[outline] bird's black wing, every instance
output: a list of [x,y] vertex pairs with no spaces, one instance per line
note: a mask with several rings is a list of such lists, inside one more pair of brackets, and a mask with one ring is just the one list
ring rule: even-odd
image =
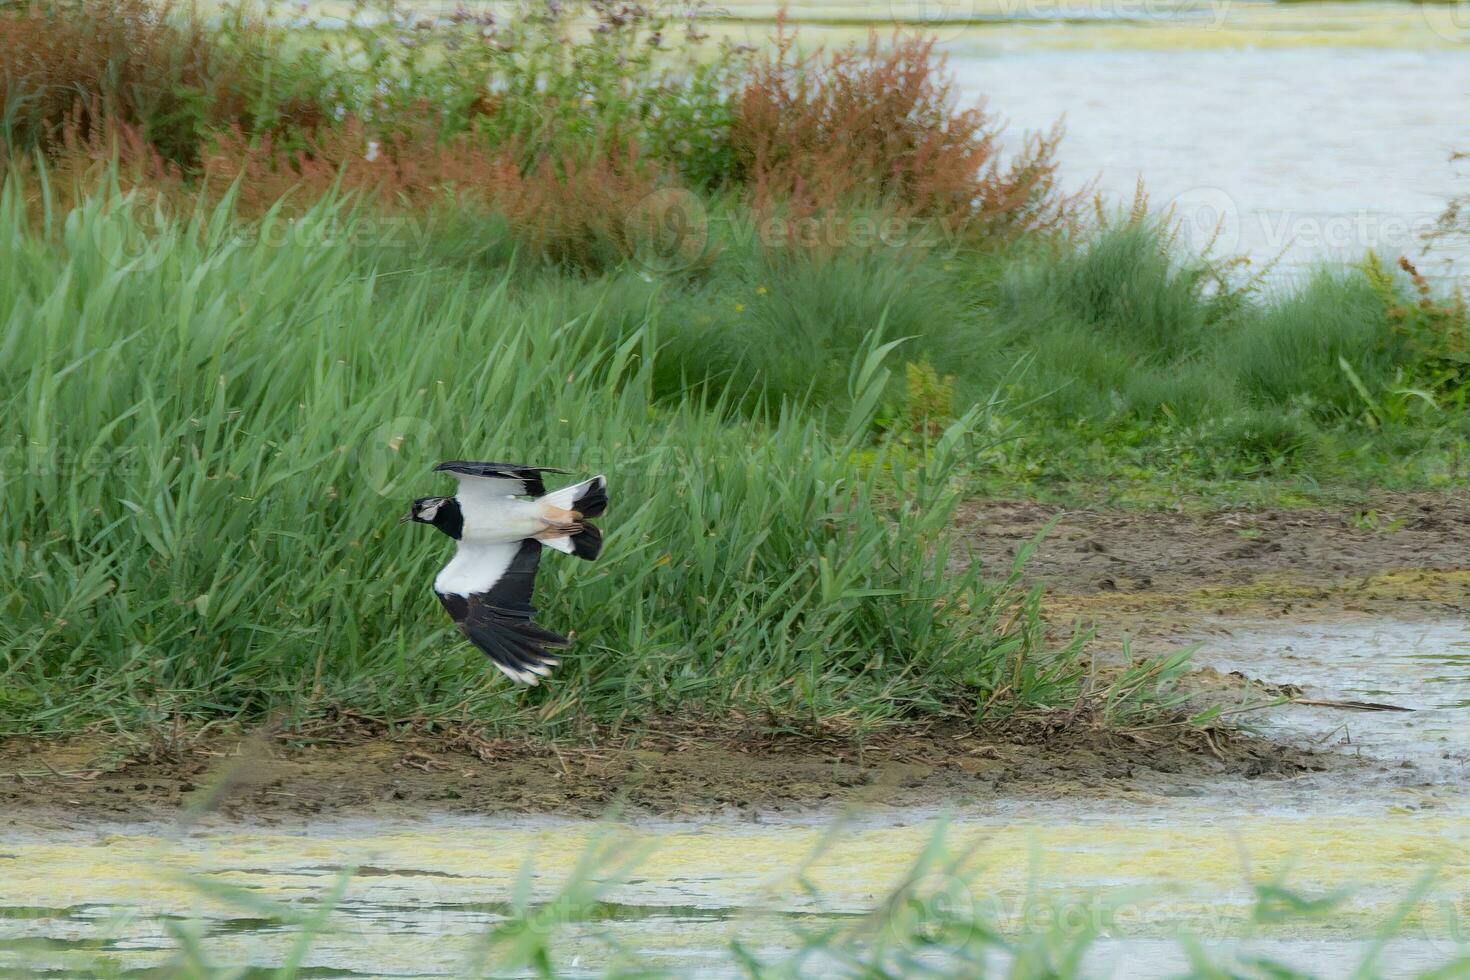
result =
[[535,613],[532,599],[542,546],[538,540],[527,539],[520,542],[514,555],[497,577],[484,590],[465,594],[436,592],[441,602],[467,638],[484,652],[495,666],[518,683],[535,685],[562,661],[547,648],[564,648],[570,644],[567,638],[537,625],[532,621]]
[[452,460],[438,464],[434,470],[452,473],[461,478],[462,486],[464,477],[509,481],[519,484],[518,488],[506,487],[512,494],[538,496],[546,492],[541,473],[566,473],[566,470],[509,463]]

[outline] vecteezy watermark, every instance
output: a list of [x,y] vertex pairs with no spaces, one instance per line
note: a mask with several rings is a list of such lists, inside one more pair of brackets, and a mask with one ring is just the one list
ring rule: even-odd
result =
[[784,251],[832,252],[847,249],[892,248],[936,248],[955,244],[963,231],[959,223],[906,215],[819,213],[799,216],[744,212],[731,215],[727,222],[727,232],[734,241],[753,244],[767,250]]
[[833,251],[841,249],[894,248],[908,247],[931,248],[954,243],[957,237],[957,226],[939,221],[899,215],[846,215],[826,213],[799,217],[781,215],[751,216],[745,219],[731,219],[731,234],[739,240],[753,240],[766,249],[782,250]]
[[1293,262],[1361,262],[1371,252],[1387,259],[1422,254],[1443,216],[1438,212],[1400,212],[1362,208],[1337,210],[1286,209],[1241,206],[1235,197],[1222,188],[1204,185],[1178,193],[1155,213],[1161,215],[1174,242],[1188,252],[1223,258],[1245,253],[1265,263],[1290,254]]
[[797,252],[834,252],[847,249],[894,248],[935,248],[954,245],[963,231],[958,222],[909,215],[823,211],[798,215],[740,209],[709,217],[699,197],[684,189],[669,188],[654,192],[637,204],[623,220],[627,261],[647,278],[679,274],[707,265],[724,244],[751,246],[770,251]]
[[[680,187],[666,187],[650,193],[621,216],[619,230],[623,259],[648,277],[676,275],[706,266],[718,252],[715,230],[717,221],[721,240],[786,251],[887,247],[936,247],[955,244],[963,224],[913,215],[820,211],[798,214],[737,209],[711,217],[699,195]],[[411,253],[430,247],[438,237],[442,219],[426,214],[378,212],[366,208],[348,213],[309,213],[302,215],[273,215],[232,225],[221,239],[208,239],[212,231],[178,220],[162,197],[156,206],[120,199],[116,207],[119,213],[89,224],[95,249],[113,268],[130,272],[152,270],[168,256],[170,235],[198,236],[208,248],[267,251],[290,249],[301,251],[337,247],[377,249]],[[517,230],[487,219],[487,234],[515,236]]]
[[1241,245],[1241,211],[1235,200],[1229,193],[1218,187],[1197,187],[1180,193],[1167,202],[1162,211],[1176,241],[1189,252],[1228,255],[1234,253]]
[[889,0],[890,19],[896,24],[915,28],[941,43],[955,40],[975,25],[1036,22],[1109,21],[1173,21],[1208,30],[1224,27],[1234,0],[1066,0]]
[[890,0],[890,19],[896,24],[913,27],[934,38],[936,42],[943,43],[957,39],[971,26],[983,20],[1001,19],[993,10],[987,15],[982,8],[981,0]]
[[[1441,880],[1420,881],[1424,889],[1399,937],[1449,958],[1459,958],[1470,954],[1470,923],[1466,919],[1464,910],[1470,910],[1470,894],[1440,887]],[[1438,873],[1425,872],[1437,879]]]
[[1412,255],[1422,251],[1427,236],[1437,225],[1437,215],[1430,213],[1404,214],[1366,210],[1339,212],[1278,211],[1263,210],[1250,217],[1248,230],[1269,249],[1297,248],[1311,254],[1314,258],[1351,261],[1361,260],[1370,250],[1388,258],[1400,255]]
[[358,247],[405,249],[418,248],[432,240],[434,233],[432,220],[411,214],[376,213],[365,209],[343,219],[333,217],[329,219],[278,217],[239,224],[232,232],[231,244],[240,248],[312,248],[343,244]]
[[[365,209],[343,216],[274,216],[234,224],[222,243],[237,249],[311,249],[338,245],[407,250],[417,249],[432,241],[436,233],[434,219],[421,215],[376,212]],[[161,265],[170,253],[170,236],[207,235],[209,230],[192,227],[164,194],[144,198],[124,195],[104,203],[98,219],[86,222],[87,236],[97,255],[112,268],[126,273],[149,272]]]
[[160,239],[178,226],[178,218],[170,198],[164,194],[150,194],[135,190],[130,193],[111,197],[100,204],[101,213],[84,224],[97,254],[112,268],[129,272],[146,272],[157,268],[167,257],[169,250],[167,242]]
[[418,479],[422,474],[408,471],[404,465],[406,447],[414,447],[412,458],[427,458],[435,455],[431,450],[439,444],[436,429],[428,420],[419,417],[401,416],[381,425],[372,433],[360,452],[359,463],[366,485],[379,495],[385,497],[407,494],[410,479]]
[[143,470],[146,461],[143,453],[135,447],[116,448],[96,445],[83,448],[63,445],[49,445],[33,442],[15,442],[0,445],[0,483],[21,478],[55,478],[74,480],[101,474],[111,479]]
[[930,873],[908,883],[897,892],[888,906],[885,925],[888,941],[899,949],[911,952],[922,950],[932,953],[942,951],[957,952],[969,946],[977,930],[986,926],[987,920],[968,880],[957,875],[946,873]]
[[643,199],[630,211],[625,220],[625,230],[633,263],[648,273],[666,275],[687,271],[703,263],[709,255],[710,240],[708,216],[701,200],[694,194],[682,188],[668,187],[654,192]]
[[1179,21],[1216,30],[1226,23],[1233,0],[1121,0],[996,0],[996,7],[1004,17],[1014,19],[1085,20],[1118,20],[1127,21],[1162,20]]

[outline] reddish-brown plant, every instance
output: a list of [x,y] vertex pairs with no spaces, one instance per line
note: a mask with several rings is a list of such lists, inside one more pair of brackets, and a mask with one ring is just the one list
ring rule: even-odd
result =
[[38,222],[48,209],[69,211],[90,195],[115,191],[128,193],[145,202],[165,199],[172,205],[191,194],[184,173],[177,165],[163,157],[138,129],[104,115],[95,104],[89,107],[78,104],[65,117],[44,164],[45,180],[36,179],[36,161],[28,155],[0,152],[0,181],[8,181],[13,174],[21,177],[12,187],[25,198],[28,217]]
[[197,16],[177,12],[170,4],[143,0],[63,0],[57,3],[0,6],[0,104],[7,112],[6,143],[13,149],[39,148],[49,153],[61,148],[67,130],[87,141],[120,125],[133,129],[168,160],[191,164],[202,134],[215,127],[265,122],[274,127],[319,125],[325,118],[314,100],[279,90],[270,101],[268,117],[260,119],[262,77],[254,63],[267,46],[258,26],[242,21],[232,25],[229,45],[220,43],[218,33]]
[[1000,129],[982,107],[959,110],[942,57],[935,53],[933,39],[895,36],[885,45],[873,34],[865,46],[798,56],[782,18],[773,50],[757,59],[736,103],[733,138],[741,173],[757,211],[768,218],[776,214],[789,223],[841,222],[841,211],[856,204],[878,208],[895,215],[937,220],[953,231],[974,235],[1008,235],[1063,222],[1073,203],[1057,193],[1054,154],[1060,131],[1028,139],[1023,150],[1007,164],[996,148]]
[[524,155],[518,145],[490,146],[468,133],[437,141],[427,122],[421,130],[408,127],[374,138],[351,116],[342,123],[304,136],[296,149],[284,150],[268,136],[252,140],[236,129],[217,134],[201,162],[210,183],[221,188],[239,179],[238,207],[243,214],[261,214],[284,199],[305,207],[336,189],[365,198],[384,210],[421,213],[445,205],[475,208],[500,215],[527,245],[557,262],[592,268],[627,257],[637,245],[637,209],[660,185],[672,179],[667,170],[643,159],[632,148],[591,154],[544,157],[527,170],[520,165]]

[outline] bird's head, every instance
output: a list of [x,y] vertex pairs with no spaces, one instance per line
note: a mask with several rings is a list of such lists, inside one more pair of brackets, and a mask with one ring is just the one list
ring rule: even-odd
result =
[[433,525],[451,537],[458,539],[463,528],[463,518],[458,502],[454,497],[422,497],[414,501],[408,514],[401,518],[400,523],[416,522]]

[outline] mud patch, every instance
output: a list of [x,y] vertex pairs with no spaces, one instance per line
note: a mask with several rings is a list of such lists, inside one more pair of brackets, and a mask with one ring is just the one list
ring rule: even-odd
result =
[[1459,491],[1447,494],[1384,495],[1361,507],[1219,512],[1204,514],[1110,510],[1078,510],[1027,501],[978,501],[965,507],[958,527],[992,577],[1007,575],[1015,556],[1050,525],[1050,529],[1025,566],[1024,579],[1065,595],[1124,592],[1186,593],[1210,587],[1222,589],[1265,581],[1280,584],[1332,586],[1385,573],[1412,570],[1459,571],[1470,569],[1470,493]]
[[747,814],[808,808],[889,807],[984,803],[997,798],[1127,798],[1149,793],[1172,795],[1180,785],[1226,776],[1278,778],[1337,764],[1332,758],[1243,736],[1207,743],[1190,737],[1142,739],[1106,730],[1074,712],[1059,712],[991,729],[949,727],[877,737],[864,743],[803,737],[690,738],[652,732],[624,744],[557,746],[489,742],[358,737],[318,744],[294,744],[291,736],[216,737],[181,750],[120,755],[113,741],[13,739],[0,743],[0,818],[12,824],[223,817],[274,820],[340,813],[388,820],[430,811],[451,814],[551,813],[595,817],[616,810],[674,816],[730,812]]
[[966,531],[992,574],[997,574],[1046,530],[1023,574],[1047,580],[1042,609],[1050,638],[1059,643],[1085,629],[1088,653],[1099,677],[1119,676],[1128,662],[1136,664],[1192,647],[1194,669],[1180,680],[1194,710],[1219,705],[1233,721],[1267,732],[1271,738],[1351,756],[1373,765],[1345,783],[1338,772],[1309,782],[1316,792],[1336,793],[1372,782],[1388,794],[1410,786],[1415,793],[1457,798],[1469,760],[1456,733],[1464,727],[1463,625],[1470,610],[1470,495],[1380,497],[1370,505],[1345,511],[1224,512],[1207,514],[1071,511],[1030,503],[980,502],[967,511]]
[[[1114,661],[1126,643],[1135,657],[1153,657],[1208,636],[1229,634],[1219,620],[1234,618],[1307,624],[1367,618],[1413,621],[1466,615],[1470,610],[1470,493],[1382,496],[1370,504],[1346,510],[1225,511],[1205,514],[1071,509],[1031,502],[989,501],[971,503],[959,523],[972,555],[994,579],[1009,574],[1017,555],[1032,549],[1021,574],[1024,584],[1045,587],[1042,607],[1049,635],[1062,643],[1079,629],[1094,631],[1090,650]],[[1271,678],[1273,684],[1291,686],[1291,676]]]

